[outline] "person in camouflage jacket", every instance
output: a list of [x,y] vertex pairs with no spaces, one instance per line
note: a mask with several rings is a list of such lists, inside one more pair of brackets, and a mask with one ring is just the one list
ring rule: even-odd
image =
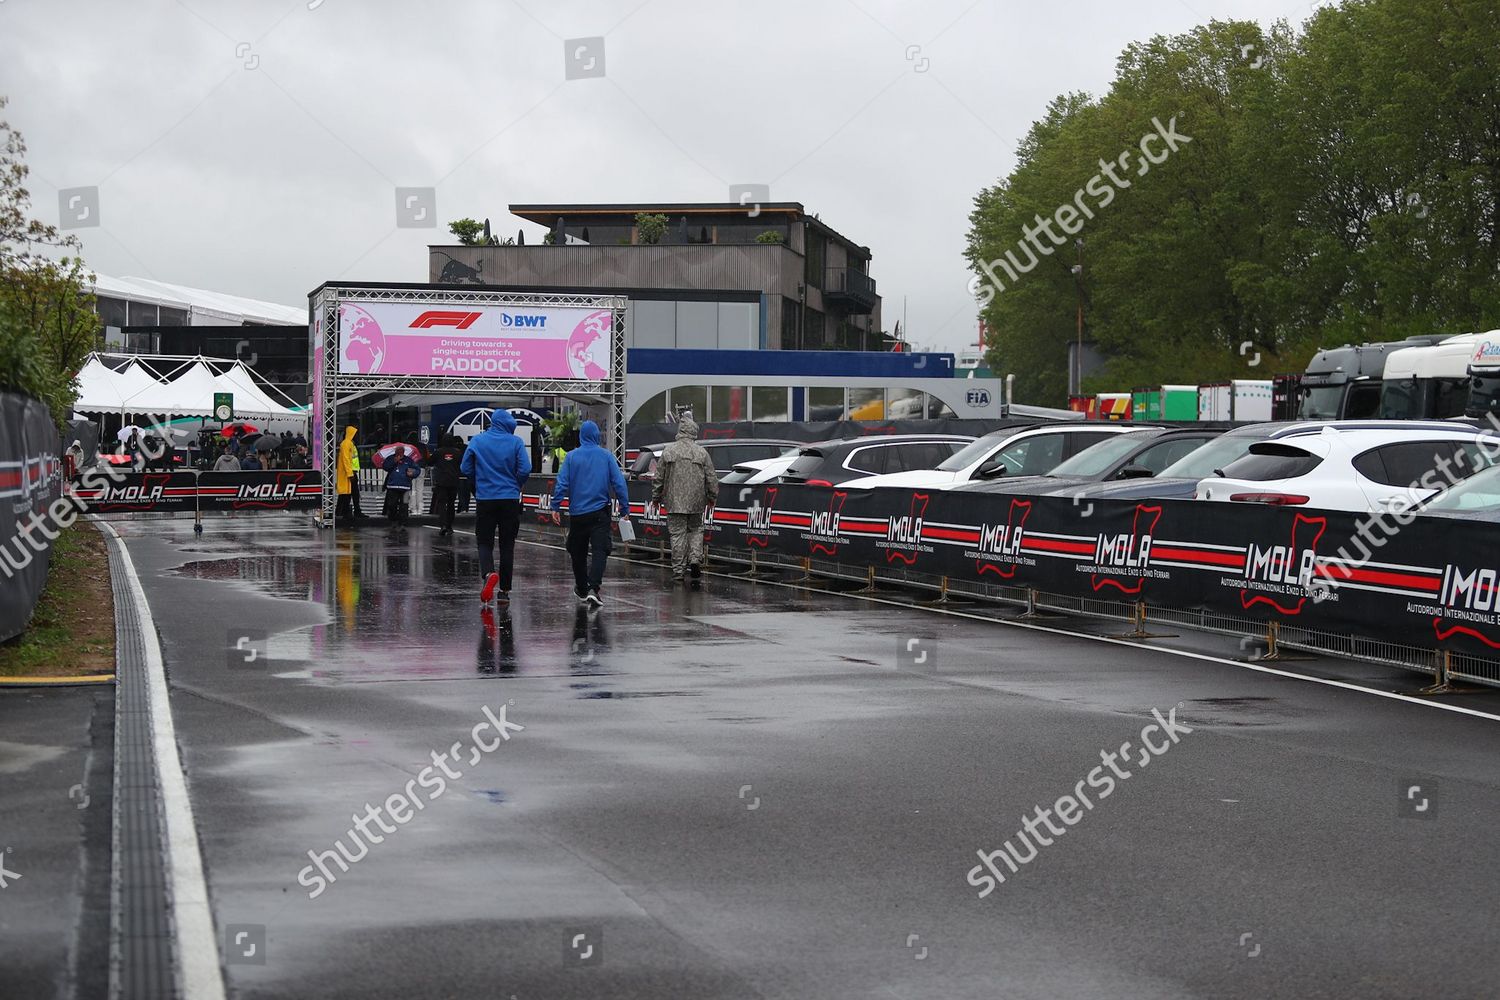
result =
[[671,543],[673,583],[681,582],[688,573],[696,586],[700,577],[703,558],[703,516],[706,508],[716,501],[719,483],[716,471],[706,450],[697,443],[699,428],[692,418],[684,415],[679,421],[676,440],[664,448],[658,463],[651,500],[665,509]]

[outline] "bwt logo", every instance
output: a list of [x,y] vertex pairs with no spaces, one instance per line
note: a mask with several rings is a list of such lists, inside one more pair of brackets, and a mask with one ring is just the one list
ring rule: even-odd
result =
[[545,328],[547,320],[546,315],[534,315],[501,313],[501,326],[508,327]]
[[977,408],[989,406],[991,402],[991,396],[989,390],[979,389],[971,389],[966,392],[966,402],[968,406]]
[[1015,555],[1020,552],[1023,535],[1023,528],[1019,526],[1001,525],[986,525],[980,526],[979,550],[987,553]]
[[451,327],[462,330],[467,329],[483,315],[479,312],[430,310],[422,313],[410,325],[410,329],[426,329],[436,327]]

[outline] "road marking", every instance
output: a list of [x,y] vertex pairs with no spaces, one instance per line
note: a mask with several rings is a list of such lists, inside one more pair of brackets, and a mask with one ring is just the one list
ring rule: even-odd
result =
[[[1300,674],[1259,664],[1187,650],[1146,644],[1129,640],[948,609],[927,607],[850,592],[828,592],[832,595],[877,604],[1095,641],[1226,665],[1289,679],[1372,695],[1413,705],[1500,722],[1500,715],[1469,708],[1382,690],[1349,682]],[[800,590],[807,588],[786,583],[766,580],[754,581],[755,585]],[[518,538],[519,543],[563,551],[563,546]],[[715,572],[705,569],[703,575],[729,579],[737,579],[729,574]],[[625,560],[644,565],[640,560]]]
[[136,606],[146,664],[154,753],[165,823],[166,856],[171,888],[171,906],[177,933],[176,947],[182,995],[201,1000],[224,1000],[225,994],[218,948],[192,808],[178,751],[162,657],[150,608],[126,545],[116,530],[106,521],[97,521],[118,547],[129,591]]

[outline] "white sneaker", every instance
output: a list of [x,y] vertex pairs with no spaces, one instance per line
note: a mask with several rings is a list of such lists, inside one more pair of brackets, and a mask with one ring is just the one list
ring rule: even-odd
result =
[[601,607],[603,602],[597,590],[591,590],[588,594],[585,600],[591,606],[595,608]]

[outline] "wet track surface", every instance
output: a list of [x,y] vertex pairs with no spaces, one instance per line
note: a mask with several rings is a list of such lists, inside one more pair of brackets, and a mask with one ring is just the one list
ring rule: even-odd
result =
[[[664,589],[665,570],[613,561],[598,614],[577,611],[562,551],[523,540],[512,610],[489,621],[480,612],[471,537],[442,540],[428,527],[320,533],[298,517],[213,521],[198,539],[187,521],[119,522],[156,619],[232,997],[821,998],[1408,996],[1493,996],[1496,974],[1500,722],[1148,650],[715,577],[699,593]],[[1110,750],[1177,705],[1177,720],[1194,730],[1119,785],[984,899],[965,878],[977,856],[1015,838],[1024,815],[1073,791]],[[351,816],[404,791],[456,742],[455,778],[311,899],[308,852],[352,844]],[[488,752],[471,749],[486,708],[525,728]],[[1393,689],[1411,678],[1369,668]],[[1461,703],[1493,711],[1494,695]]]

